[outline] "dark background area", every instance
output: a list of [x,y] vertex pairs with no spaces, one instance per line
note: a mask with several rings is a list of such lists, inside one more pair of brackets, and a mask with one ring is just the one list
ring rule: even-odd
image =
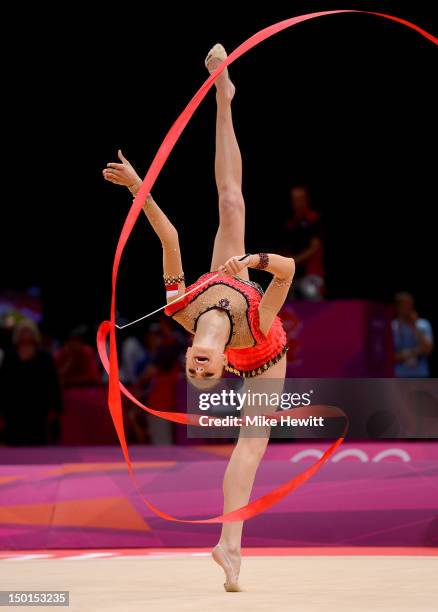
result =
[[[259,5],[231,3],[207,5],[161,3],[154,5],[96,5],[92,15],[89,6],[77,4],[48,10],[39,4],[20,16],[20,32],[10,50],[13,61],[6,68],[11,82],[6,92],[9,111],[3,116],[10,133],[7,152],[12,197],[3,202],[2,288],[42,287],[45,306],[45,328],[61,337],[79,322],[94,325],[109,315],[111,265],[118,236],[132,200],[127,190],[104,182],[100,171],[120,147],[143,176],[168,128],[207,76],[203,61],[210,46],[220,40],[229,51],[258,30],[277,21],[306,12],[344,8],[360,8],[388,12],[409,20],[437,35],[438,23],[430,3],[412,3],[409,9],[396,2],[326,2],[267,3]],[[247,249],[276,251],[279,230],[288,212],[288,189],[295,181],[308,183],[316,207],[324,217],[328,298],[357,297],[389,302],[396,290],[410,290],[417,296],[419,314],[430,319],[438,331],[438,297],[435,289],[437,230],[433,220],[438,198],[434,144],[437,140],[437,47],[410,29],[371,15],[347,14],[323,17],[291,28],[256,47],[229,69],[237,88],[233,115],[244,159],[244,193],[247,205]],[[186,276],[189,283],[208,270],[217,217],[213,167],[214,143],[214,95],[211,91],[177,144],[153,191],[157,200],[179,229]],[[130,320],[164,304],[160,245],[141,216],[125,251],[119,274],[118,307],[120,315]]]

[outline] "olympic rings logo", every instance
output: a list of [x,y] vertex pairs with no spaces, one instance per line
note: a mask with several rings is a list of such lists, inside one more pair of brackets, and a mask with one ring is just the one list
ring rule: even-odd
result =
[[[369,462],[378,463],[383,460],[394,457],[405,463],[413,461],[409,453],[403,449],[397,448],[389,448],[379,452],[371,458],[369,456],[363,449],[353,449],[346,449],[334,454],[330,461],[336,463],[348,458],[353,458],[358,459],[361,463],[365,463]],[[308,458],[313,458],[320,459],[323,454],[323,451],[316,449],[307,449],[297,453],[290,458],[289,461],[295,463]]]

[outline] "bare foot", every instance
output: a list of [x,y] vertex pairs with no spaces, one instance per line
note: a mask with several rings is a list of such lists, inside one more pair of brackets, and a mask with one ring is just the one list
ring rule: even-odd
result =
[[215,562],[223,568],[226,579],[224,587],[227,592],[239,592],[242,590],[238,583],[241,561],[240,554],[236,552],[233,552],[226,548],[226,546],[219,543],[212,551],[212,556]]
[[[229,77],[229,73],[227,67],[216,80],[215,84],[217,91],[218,100],[222,99],[229,102],[233,99],[235,92],[235,87]],[[205,65],[210,74],[213,73],[227,56],[225,49],[220,43],[214,45],[207,55],[205,61]]]

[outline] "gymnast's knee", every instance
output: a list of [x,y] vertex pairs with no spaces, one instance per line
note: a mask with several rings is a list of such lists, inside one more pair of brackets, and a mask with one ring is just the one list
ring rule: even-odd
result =
[[269,438],[259,437],[243,437],[245,436],[239,438],[237,444],[243,452],[245,459],[246,460],[252,463],[259,463],[262,459],[265,453],[267,446]]
[[228,185],[219,190],[219,207],[222,221],[225,221],[229,218],[232,222],[239,215],[244,215],[244,201],[242,193],[238,186]]

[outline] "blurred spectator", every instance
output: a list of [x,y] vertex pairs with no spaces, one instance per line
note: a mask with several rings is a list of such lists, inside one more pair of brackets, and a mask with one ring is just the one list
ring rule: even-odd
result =
[[319,214],[311,208],[309,192],[305,185],[296,185],[290,189],[290,202],[292,214],[285,224],[284,231],[284,250],[286,255],[294,257],[296,265],[296,272],[293,286],[294,296],[308,299],[321,299],[324,294],[323,240],[322,242],[321,222]]
[[179,352],[187,343],[187,337],[181,329],[174,321],[172,318],[164,315],[162,315],[158,321],[160,340],[160,344],[170,344],[178,347]]
[[55,367],[52,357],[40,347],[41,340],[39,331],[35,323],[30,320],[23,320],[16,327],[13,334],[13,349],[6,351],[0,373],[0,408],[5,426],[4,439],[5,443],[11,445],[43,445],[56,442],[59,432],[59,416],[61,412],[61,401],[59,385]]
[[[176,396],[178,379],[182,368],[180,359],[184,348],[184,338],[180,333],[176,332],[172,320],[163,316],[158,323],[151,326],[148,339],[151,360],[146,366],[138,380],[139,392],[147,406],[157,410],[174,411],[176,407]],[[137,441],[142,442],[148,441],[154,445],[168,445],[173,443],[173,423],[149,414],[145,413],[134,419]]]
[[395,295],[396,318],[392,321],[392,327],[395,356],[395,376],[403,378],[430,377],[428,358],[433,349],[433,334],[430,322],[419,317],[415,309],[414,297],[408,292],[401,292]]
[[66,387],[81,386],[99,384],[102,379],[98,366],[96,350],[86,342],[88,330],[86,326],[82,325],[73,330],[56,356],[56,363],[58,370],[61,386]]
[[137,379],[141,371],[141,367],[148,358],[147,350],[136,336],[129,336],[122,342],[120,364],[120,380],[126,384],[133,384]]
[[43,328],[41,331],[41,347],[52,355],[56,355],[60,348],[60,343],[56,337]]

